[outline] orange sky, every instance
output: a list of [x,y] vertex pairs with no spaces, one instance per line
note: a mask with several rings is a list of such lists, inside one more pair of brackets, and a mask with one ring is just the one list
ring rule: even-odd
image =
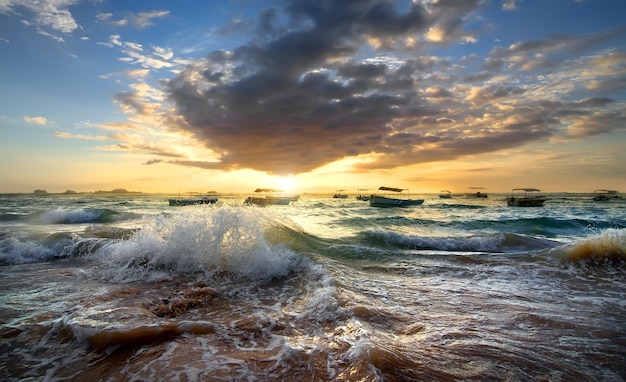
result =
[[125,189],[146,192],[249,192],[258,187],[277,188],[289,181],[296,192],[329,192],[391,186],[429,193],[447,189],[460,194],[472,186],[483,186],[490,192],[506,192],[519,187],[535,187],[547,192],[590,192],[602,188],[626,191],[626,101],[626,32],[623,21],[626,5],[623,1],[584,2],[565,0],[535,3],[511,0],[501,1],[376,0],[311,2],[304,0],[245,2],[222,0],[197,4],[173,3],[148,9],[132,2],[44,1],[54,13],[18,0],[8,0],[0,8],[0,53],[4,59],[0,71],[0,132],[0,193],[45,189],[51,192]]

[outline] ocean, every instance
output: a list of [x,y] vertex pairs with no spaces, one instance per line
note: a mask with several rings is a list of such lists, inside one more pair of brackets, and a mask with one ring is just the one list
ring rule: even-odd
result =
[[626,199],[595,203],[590,194],[551,194],[542,208],[507,207],[504,195],[491,194],[488,199],[439,199],[437,195],[423,195],[423,206],[379,209],[356,199],[304,196],[288,206],[244,206],[245,195],[221,196],[215,205],[169,207],[166,195],[132,194],[0,195],[0,379],[4,381],[473,381],[625,381],[626,372]]

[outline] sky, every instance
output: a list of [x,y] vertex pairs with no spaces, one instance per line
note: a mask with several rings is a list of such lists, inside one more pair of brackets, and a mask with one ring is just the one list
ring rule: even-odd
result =
[[405,188],[415,192],[466,192],[469,187],[484,187],[487,192],[506,192],[519,187],[534,187],[546,192],[591,192],[601,188],[626,192],[626,6],[625,0],[233,0],[192,1],[165,0],[0,0],[0,193],[71,190],[81,192],[122,188],[132,191],[176,193],[197,192],[250,192],[258,187],[303,192],[332,192],[342,189],[352,193],[381,186]]

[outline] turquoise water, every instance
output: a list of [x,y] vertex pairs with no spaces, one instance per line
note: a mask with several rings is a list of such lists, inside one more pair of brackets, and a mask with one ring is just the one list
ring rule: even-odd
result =
[[246,195],[222,197],[216,205],[169,207],[166,195],[0,195],[0,360],[0,377],[4,380],[265,380],[470,380],[555,381],[566,380],[623,381],[626,374],[626,200],[593,203],[591,195],[553,194],[541,208],[507,208],[504,195],[490,195],[489,199],[440,199],[435,195],[422,195],[425,204],[416,207],[379,209],[357,200],[304,196],[289,206],[258,207],[242,205]]

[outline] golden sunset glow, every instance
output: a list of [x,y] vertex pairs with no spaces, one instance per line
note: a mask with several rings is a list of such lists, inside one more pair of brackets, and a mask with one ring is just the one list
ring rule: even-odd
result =
[[[332,192],[336,187],[352,190],[392,185],[426,193],[448,188],[459,192],[478,183],[495,192],[506,192],[515,187],[532,186],[547,191],[593,192],[596,188],[626,189],[624,143],[626,136],[625,33],[619,11],[625,6],[616,0],[595,7],[589,2],[558,0],[533,7],[522,1],[466,2],[369,0],[356,3],[332,1],[307,8],[298,6],[301,0],[242,5],[226,1],[216,13],[207,2],[190,13],[190,4],[169,4],[172,9],[138,10],[134,4],[95,4],[82,14],[71,12],[80,1],[50,2],[56,22],[46,22],[42,9],[14,0],[9,0],[0,10],[7,32],[0,32],[0,47],[3,51],[3,106],[0,122],[3,131],[0,192],[30,192],[41,187],[54,192],[123,188],[146,192],[217,189],[223,192],[248,192],[258,187],[272,187],[301,192]],[[25,44],[45,47],[44,56],[30,61],[21,48]],[[211,15],[199,21],[195,13]]]

